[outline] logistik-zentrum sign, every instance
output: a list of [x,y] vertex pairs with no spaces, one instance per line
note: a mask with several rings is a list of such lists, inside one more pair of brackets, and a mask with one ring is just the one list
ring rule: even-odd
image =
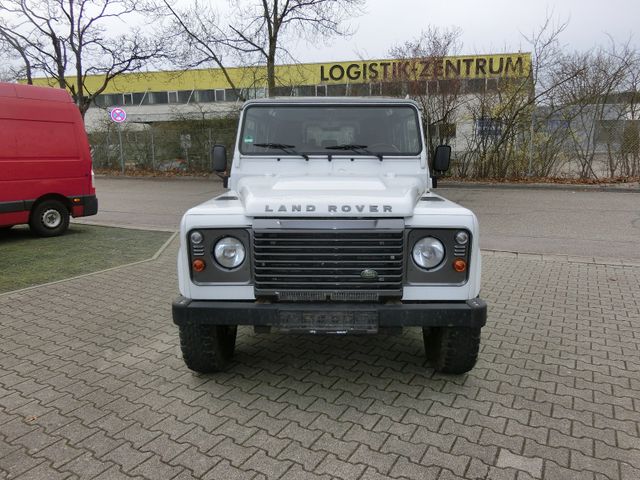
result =
[[400,80],[429,80],[453,78],[461,78],[522,77],[528,75],[531,63],[530,53],[510,54],[463,56],[398,60],[388,60],[348,62],[320,65],[320,82],[358,82]]

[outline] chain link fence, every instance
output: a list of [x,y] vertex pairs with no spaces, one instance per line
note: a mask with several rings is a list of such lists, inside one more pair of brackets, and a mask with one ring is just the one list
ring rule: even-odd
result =
[[[457,129],[448,128],[446,138],[430,138],[437,143],[447,143],[453,146],[452,166],[449,175],[462,179],[546,177],[585,178],[640,177],[640,120],[602,120],[586,123],[539,119],[512,128],[508,138],[501,128],[481,128],[486,122],[468,122],[466,126],[458,124]],[[211,173],[210,152],[213,144],[223,144],[232,152],[237,130],[237,116],[199,121],[178,121],[158,123],[143,123],[107,124],[103,130],[89,134],[93,152],[95,170],[125,173],[143,172],[158,173],[183,173],[194,174]]]
[[211,147],[216,144],[223,144],[232,149],[237,127],[237,118],[223,118],[200,121],[181,121],[157,123],[138,123],[108,124],[100,131],[89,133],[89,138],[92,150],[94,168],[99,171],[103,170],[123,173],[132,172],[144,172],[211,173],[210,156]]

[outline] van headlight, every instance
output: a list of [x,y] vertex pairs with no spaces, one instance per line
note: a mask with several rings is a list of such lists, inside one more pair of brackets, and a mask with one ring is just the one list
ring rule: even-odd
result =
[[245,248],[241,241],[234,237],[229,236],[221,239],[215,244],[214,251],[214,259],[223,267],[229,269],[233,269],[241,265],[245,259],[246,253]]
[[435,268],[441,264],[445,257],[445,249],[443,243],[434,237],[428,236],[417,241],[414,245],[412,255],[414,262],[420,267],[427,270],[430,270]]

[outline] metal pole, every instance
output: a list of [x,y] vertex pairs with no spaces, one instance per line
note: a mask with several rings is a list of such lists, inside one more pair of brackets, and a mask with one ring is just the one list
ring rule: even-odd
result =
[[530,177],[532,176],[532,166],[533,156],[534,128],[534,115],[533,110],[531,114],[530,129],[530,138],[529,155],[529,159],[527,176]]
[[119,138],[120,154],[121,169],[123,176],[125,173],[125,167],[123,149],[123,144],[122,140],[121,127],[120,123],[118,123],[118,134]]
[[151,146],[152,164],[152,171],[156,171],[155,158],[155,151],[154,136],[153,127],[150,123]]
[[110,168],[112,167],[111,162],[111,129],[109,124],[107,127],[107,137],[106,141],[107,143],[106,156],[105,154],[106,160],[106,168]]
[[211,163],[212,159],[211,160],[212,142],[212,133],[211,128],[208,128],[208,147],[205,153],[205,158],[209,160],[206,161],[205,167],[205,171],[211,171],[211,167],[212,167]]

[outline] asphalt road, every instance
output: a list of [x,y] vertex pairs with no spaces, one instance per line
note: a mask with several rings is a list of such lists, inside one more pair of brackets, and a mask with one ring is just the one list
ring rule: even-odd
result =
[[[483,187],[473,188],[444,187],[437,189],[437,193],[473,210],[479,218],[481,229],[481,247],[485,249],[525,253],[554,254],[611,259],[640,260],[640,193],[624,192],[518,188],[514,189]],[[96,179],[99,204],[99,215],[76,221],[151,229],[177,230],[182,213],[189,208],[223,191],[221,183],[216,179],[141,179],[100,177]]]

